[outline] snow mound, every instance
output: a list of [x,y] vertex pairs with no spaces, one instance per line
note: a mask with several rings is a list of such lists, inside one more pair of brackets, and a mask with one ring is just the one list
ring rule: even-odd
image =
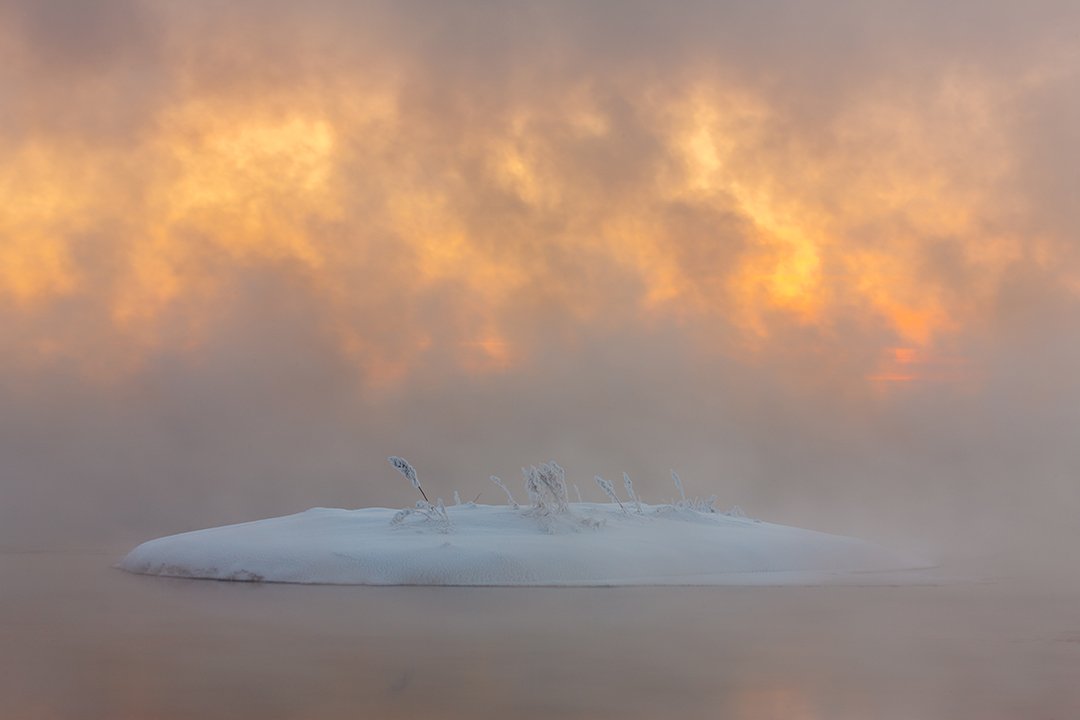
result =
[[449,525],[413,515],[402,520],[398,511],[384,508],[346,509],[314,508],[298,514],[168,536],[142,544],[129,553],[118,567],[133,573],[222,580],[369,585],[542,586],[699,585],[802,584],[866,579],[865,573],[881,573],[927,566],[862,540],[758,521],[734,514],[700,512],[680,507],[643,505],[640,514],[609,504],[573,503],[565,513],[541,514],[521,508],[469,504],[447,507]]

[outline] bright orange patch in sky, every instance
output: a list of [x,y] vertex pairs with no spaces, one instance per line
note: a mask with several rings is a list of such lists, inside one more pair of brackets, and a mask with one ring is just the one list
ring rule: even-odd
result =
[[[503,372],[529,360],[530,351],[519,313],[551,313],[584,333],[611,324],[670,320],[697,326],[724,323],[746,338],[747,359],[783,324],[812,328],[827,336],[852,320],[883,328],[882,338],[909,348],[866,375],[872,380],[914,381],[926,373],[899,371],[978,311],[979,299],[957,298],[924,271],[925,237],[940,238],[959,259],[978,265],[982,278],[1000,275],[1016,255],[1012,245],[984,240],[978,219],[988,201],[971,168],[999,173],[998,162],[978,151],[997,147],[997,131],[984,120],[992,93],[977,85],[954,111],[968,133],[931,132],[924,101],[906,104],[870,96],[836,121],[832,149],[776,135],[776,109],[749,88],[703,84],[662,92],[648,88],[626,99],[650,131],[655,160],[639,168],[638,146],[623,144],[620,116],[579,90],[521,101],[494,119],[455,129],[398,107],[402,87],[388,81],[364,97],[354,93],[334,102],[307,86],[264,103],[257,97],[232,100],[191,90],[172,99],[132,147],[95,146],[44,133],[4,149],[10,160],[0,167],[0,295],[31,313],[43,303],[83,293],[107,310],[116,344],[128,343],[131,355],[155,344],[174,342],[157,326],[169,309],[188,308],[188,331],[197,333],[233,267],[278,266],[302,275],[321,305],[322,323],[370,382],[384,384],[404,380],[419,355],[440,350],[465,373]],[[43,328],[39,340],[52,347],[74,341]],[[958,141],[970,152],[954,165]]]
[[962,357],[943,355],[913,347],[895,347],[886,349],[876,370],[866,378],[874,383],[903,384],[919,381],[925,383],[970,384],[978,378],[968,359]]

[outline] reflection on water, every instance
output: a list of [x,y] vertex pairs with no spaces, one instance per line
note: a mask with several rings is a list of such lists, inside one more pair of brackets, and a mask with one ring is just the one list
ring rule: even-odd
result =
[[0,554],[0,718],[87,718],[149,720],[236,718],[333,720],[339,718],[671,718],[917,720],[1080,718],[1080,592],[1016,582],[972,583],[919,587],[520,589],[312,587],[221,583],[131,576],[109,567],[116,558],[108,555]]

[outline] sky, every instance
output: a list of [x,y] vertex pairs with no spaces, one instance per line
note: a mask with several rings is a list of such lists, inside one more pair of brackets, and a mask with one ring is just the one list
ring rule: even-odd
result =
[[137,0],[0,0],[0,547],[100,546],[319,506],[405,505],[414,500],[384,458],[409,457],[431,494],[500,501],[490,473],[516,483],[520,466],[557,458],[588,496],[594,475],[630,473],[647,501],[670,499],[669,469],[678,469],[690,491],[769,519],[940,551],[1065,558],[1080,538],[1080,380],[1080,204],[1080,7],[1071,2],[681,2],[141,2]]

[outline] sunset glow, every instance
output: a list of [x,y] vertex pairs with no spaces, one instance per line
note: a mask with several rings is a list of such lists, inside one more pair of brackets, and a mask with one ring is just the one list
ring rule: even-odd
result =
[[0,719],[381,718],[648,720],[659,718],[950,720],[1076,717],[1080,702],[1080,451],[1080,1],[650,0],[0,0],[0,617]]
[[[97,129],[34,121],[38,106],[51,101],[49,79],[22,92],[13,108],[21,131],[3,138],[0,293],[34,343],[71,356],[96,355],[103,335],[128,368],[149,348],[172,345],[197,353],[208,318],[234,273],[260,267],[302,276],[323,326],[369,384],[401,381],[427,353],[438,353],[467,375],[506,372],[527,363],[541,338],[514,320],[524,298],[532,297],[558,319],[564,341],[612,325],[677,323],[702,347],[755,360],[780,325],[807,328],[828,344],[904,345],[932,353],[941,340],[979,330],[1003,278],[1037,246],[1051,278],[1059,267],[1051,237],[1021,239],[1022,208],[1002,195],[1013,183],[1008,121],[1018,86],[960,68],[926,82],[902,79],[851,96],[825,119],[804,120],[772,92],[728,75],[689,68],[664,83],[603,70],[573,80],[555,71],[531,93],[508,92],[489,100],[481,116],[462,110],[451,93],[471,91],[471,79],[448,91],[435,68],[420,68],[384,48],[378,77],[361,77],[363,61],[345,54],[314,69],[267,59],[273,82],[243,65],[244,40],[235,36],[227,81],[217,77],[201,53],[225,52],[176,22],[158,69],[170,89],[151,104],[79,110],[106,127],[137,110],[137,130],[127,138],[95,137]],[[86,303],[97,316],[94,333],[59,332],[43,319],[58,302]],[[916,381],[923,376],[867,364],[860,378]],[[107,65],[87,71],[100,83],[123,83],[127,69]],[[307,30],[332,42],[335,34],[316,15]],[[711,330],[718,322],[729,329],[720,349]],[[419,308],[437,302],[446,323]],[[288,55],[291,39],[270,48]],[[946,272],[966,278],[960,290]],[[8,42],[8,55],[28,52]]]

